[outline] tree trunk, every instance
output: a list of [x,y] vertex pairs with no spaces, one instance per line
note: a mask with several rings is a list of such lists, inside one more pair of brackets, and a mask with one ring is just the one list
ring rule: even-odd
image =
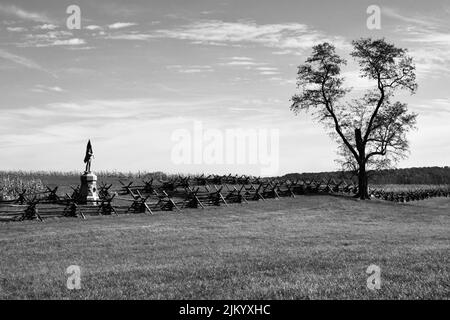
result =
[[361,131],[358,127],[355,130],[355,136],[356,146],[359,154],[359,158],[357,159],[359,167],[358,170],[358,192],[356,196],[362,200],[369,199],[368,190],[368,178],[366,170],[365,148],[365,144],[363,141]]
[[368,178],[365,165],[366,165],[364,161],[363,161],[359,164],[358,179],[358,192],[357,197],[361,199],[361,200],[370,199],[368,192]]

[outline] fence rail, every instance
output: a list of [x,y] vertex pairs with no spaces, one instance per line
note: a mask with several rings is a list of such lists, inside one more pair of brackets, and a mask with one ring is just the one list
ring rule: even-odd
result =
[[[186,208],[202,208],[240,203],[248,203],[252,201],[265,201],[269,199],[278,199],[308,194],[339,194],[356,195],[359,187],[354,182],[342,180],[296,180],[266,179],[248,176],[222,176],[212,175],[195,177],[178,177],[165,181],[152,179],[148,180],[143,180],[137,185],[134,181],[128,182],[119,181],[121,185],[114,189],[112,184],[100,183],[98,187],[99,200],[94,203],[82,204],[80,197],[80,186],[72,187],[71,195],[58,193],[58,187],[51,188],[47,187],[45,191],[35,192],[23,189],[16,199],[0,200],[0,221],[42,220],[46,218],[57,217],[78,217],[84,219],[88,216],[97,215],[113,215],[137,213],[153,214],[159,211],[173,211],[180,212]],[[425,188],[407,191],[387,191],[380,188],[372,188],[368,191],[371,197],[389,201],[404,202],[415,201],[435,197],[449,197],[450,193],[449,186],[432,188]]]

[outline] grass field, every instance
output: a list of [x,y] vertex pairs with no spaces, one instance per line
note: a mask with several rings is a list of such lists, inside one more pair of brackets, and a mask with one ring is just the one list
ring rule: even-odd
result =
[[[448,299],[450,295],[450,198],[437,198],[406,204],[390,203],[376,200],[361,202],[350,198],[327,196],[299,196],[294,199],[277,200],[203,210],[185,210],[182,214],[162,213],[152,216],[140,214],[104,217],[90,217],[86,220],[64,218],[40,222],[6,223],[0,224],[0,299],[41,299],[228,299],[353,299]],[[381,289],[377,291],[367,290],[365,269],[373,263],[381,268]],[[79,265],[82,269],[80,290],[68,290],[66,268],[71,265]]]

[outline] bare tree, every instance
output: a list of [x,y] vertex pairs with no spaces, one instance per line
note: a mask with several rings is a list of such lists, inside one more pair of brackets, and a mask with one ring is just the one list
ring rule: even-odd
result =
[[361,76],[374,81],[374,89],[367,91],[362,98],[349,101],[343,100],[352,89],[344,87],[344,79],[341,75],[341,69],[347,62],[336,54],[334,46],[328,43],[321,44],[314,46],[312,54],[298,69],[297,86],[300,92],[292,97],[292,103],[291,108],[296,114],[301,111],[311,111],[317,121],[324,124],[330,134],[339,144],[338,152],[342,158],[341,162],[345,169],[352,170],[357,173],[359,187],[357,196],[361,199],[368,199],[368,176],[367,171],[371,169],[379,169],[392,166],[407,155],[409,145],[405,135],[409,130],[415,127],[417,114],[409,113],[406,104],[392,101],[395,91],[402,89],[407,90],[413,95],[417,89],[415,70],[412,58],[407,55],[407,50],[398,48],[382,39],[374,40],[369,38],[357,40],[352,42],[354,48],[351,55],[359,64]]

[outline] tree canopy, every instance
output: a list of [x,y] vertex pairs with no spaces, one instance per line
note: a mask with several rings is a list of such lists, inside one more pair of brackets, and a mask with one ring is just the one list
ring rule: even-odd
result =
[[312,53],[298,69],[297,85],[299,92],[292,97],[291,109],[296,113],[303,111],[312,113],[317,121],[323,124],[338,143],[338,152],[341,157],[340,162],[346,169],[358,172],[360,191],[358,195],[361,199],[367,198],[367,169],[378,169],[391,167],[408,154],[409,145],[406,136],[407,132],[415,127],[417,115],[409,112],[406,104],[392,99],[397,90],[407,90],[413,95],[417,89],[414,63],[406,49],[399,48],[383,39],[363,38],[352,42],[353,48],[351,55],[359,66],[361,76],[374,82],[374,89],[367,90],[362,97],[350,101],[346,98],[351,89],[345,86],[345,79],[342,75],[342,69],[348,62],[338,55],[334,46],[326,42],[312,47]]

